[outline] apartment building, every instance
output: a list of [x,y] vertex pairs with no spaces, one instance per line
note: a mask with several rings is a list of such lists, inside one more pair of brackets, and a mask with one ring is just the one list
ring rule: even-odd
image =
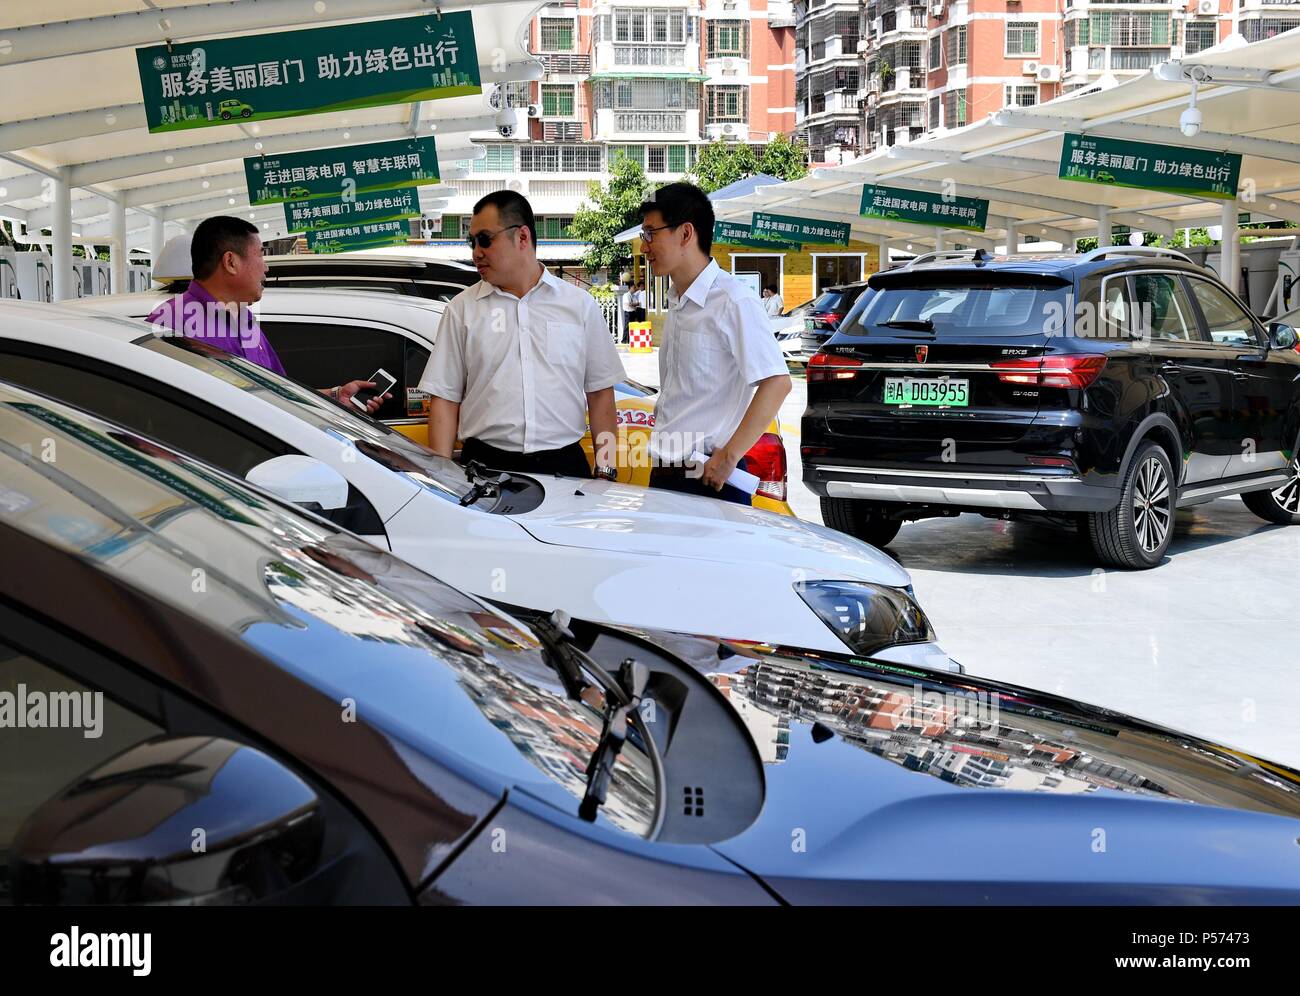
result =
[[[454,240],[466,229],[473,202],[490,191],[509,187],[527,195],[540,219],[539,241],[564,240],[574,213],[587,196],[591,181],[603,181],[618,156],[638,161],[653,182],[677,179],[694,165],[701,146],[713,140],[764,145],[777,133],[791,134],[795,127],[795,39],[793,5],[775,0],[620,0],[580,0],[544,5],[530,24],[530,49],[544,61],[544,76],[539,82],[511,85],[501,97],[516,114],[513,135],[484,143],[487,157],[469,164],[473,177],[455,182],[459,192],[443,214],[437,236]],[[549,262],[577,261],[583,246],[543,246]]]
[[1004,107],[1030,106],[1085,87],[1122,81],[1140,74],[1160,62],[1211,47],[1235,31],[1251,42],[1300,25],[1300,2],[1270,3],[1257,0],[1167,0],[879,0],[801,0],[796,4],[797,134],[809,144],[814,161],[834,162],[981,120]]

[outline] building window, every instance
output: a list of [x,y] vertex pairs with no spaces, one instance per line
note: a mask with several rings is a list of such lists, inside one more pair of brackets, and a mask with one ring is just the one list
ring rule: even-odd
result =
[[622,43],[631,42],[662,44],[682,44],[686,39],[686,11],[662,8],[616,8],[613,17],[614,41]]
[[473,161],[472,168],[474,172],[492,172],[513,173],[515,169],[515,157],[516,147],[508,144],[484,144],[485,154],[483,159]]
[[929,97],[929,117],[928,126],[930,130],[934,130],[940,127],[940,96]]
[[568,172],[599,173],[602,169],[602,148],[598,145],[530,145],[519,145],[520,172]]
[[748,23],[740,20],[709,20],[707,30],[707,58],[735,57],[748,59],[749,47],[749,38]]
[[933,70],[942,67],[941,36],[937,34],[929,39],[929,68]]
[[710,86],[707,92],[707,113],[709,122],[746,122],[748,118],[748,86]]
[[1170,44],[1171,32],[1171,19],[1169,13],[1156,13],[1123,11],[1113,12],[1089,13],[1090,44],[1099,46],[1140,47]]
[[1028,84],[1026,85],[1005,85],[1004,90],[1004,106],[1010,108],[1035,106],[1038,102],[1039,89],[1037,84]]
[[540,238],[555,240],[569,238],[571,234],[570,229],[572,222],[572,217],[547,217],[537,219]]
[[541,51],[546,52],[569,52],[574,50],[574,20],[570,18],[555,18],[541,17],[540,22],[540,31]]
[[952,90],[944,94],[944,108],[945,126],[949,128],[963,127],[967,122],[967,96],[965,90]]
[[967,25],[961,25],[948,29],[947,34],[947,65],[951,67],[965,64],[967,60]]
[[1038,38],[1038,23],[1033,21],[1008,21],[1006,25],[1005,44],[1005,53],[1007,57],[1033,56],[1038,54],[1039,49]]
[[525,109],[532,103],[531,84],[526,82],[513,82],[505,85],[506,91],[506,106],[513,108],[521,108]]
[[1185,55],[1191,55],[1202,51],[1217,43],[1217,21],[1189,21],[1185,27]]
[[592,87],[592,98],[596,108],[612,108],[618,110],[647,110],[662,109],[676,111],[696,108],[698,99],[698,84],[686,84],[683,80],[644,78],[597,81]]
[[1248,42],[1263,40],[1300,26],[1300,19],[1292,17],[1265,17],[1256,19],[1245,20],[1241,21],[1241,32]]
[[1064,39],[1066,48],[1082,45],[1087,45],[1089,41],[1089,25],[1087,19],[1077,19],[1064,22]]
[[568,84],[541,84],[541,91],[543,115],[547,117],[572,117],[575,112],[575,90],[573,86]]
[[668,156],[667,171],[671,173],[685,173],[687,169],[687,146],[681,145],[673,145],[668,147]]
[[634,162],[643,169],[645,168],[645,145],[611,145],[609,151],[611,167],[617,158],[627,158]]

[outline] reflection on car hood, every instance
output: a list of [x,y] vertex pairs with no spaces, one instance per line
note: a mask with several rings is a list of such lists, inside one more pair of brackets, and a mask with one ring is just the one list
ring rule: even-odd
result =
[[732,563],[759,564],[803,570],[810,576],[872,581],[893,586],[909,585],[911,576],[895,561],[875,548],[825,527],[720,500],[610,482],[540,477],[547,498],[537,510],[513,518],[535,538],[547,544],[605,551],[622,555],[643,554]]
[[[772,884],[787,899],[829,900],[837,884],[874,882],[881,900],[904,895],[925,902],[916,892],[890,893],[903,882],[1068,881],[1090,889],[1100,877],[1129,875],[1130,883],[1219,882],[1286,891],[1300,901],[1300,772],[1112,711],[1010,685],[852,658],[727,643],[721,652],[716,641],[654,633],[653,638],[707,675],[742,716],[764,759],[768,805],[753,827],[714,848]],[[867,902],[867,894],[850,890],[833,898]],[[1105,872],[1088,862],[1097,854],[1108,855]],[[930,897],[953,902],[961,888]]]

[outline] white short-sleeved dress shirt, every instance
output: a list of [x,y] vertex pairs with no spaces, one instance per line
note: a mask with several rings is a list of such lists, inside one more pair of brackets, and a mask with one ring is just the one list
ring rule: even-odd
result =
[[587,393],[612,387],[626,376],[600,307],[591,295],[544,270],[539,282],[519,298],[482,280],[458,294],[446,307],[419,389],[460,405],[459,434],[510,451],[528,453],[561,448],[579,440],[586,433]]
[[711,261],[680,298],[670,290],[663,345],[659,353],[660,389],[655,406],[655,425],[649,446],[657,463],[678,466],[695,449],[706,454],[725,444],[737,429],[751,401],[757,382],[773,376],[789,374],[786,364],[760,300],[744,285]]

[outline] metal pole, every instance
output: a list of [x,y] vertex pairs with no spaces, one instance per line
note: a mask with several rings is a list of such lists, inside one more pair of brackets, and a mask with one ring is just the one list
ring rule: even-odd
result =
[[1019,250],[1019,234],[1017,225],[1015,221],[1011,219],[1005,219],[1006,235],[1006,245],[1005,250],[1007,255],[1011,257],[1015,256]]
[[126,222],[126,208],[123,200],[115,200],[110,204],[112,233],[112,244],[110,248],[110,293],[117,294],[127,292],[127,256],[128,252]]
[[1234,275],[1237,265],[1238,246],[1239,242],[1237,219],[1237,206],[1234,200],[1222,204],[1220,278],[1236,293],[1238,281]]
[[1099,205],[1098,210],[1098,247],[1108,247],[1113,245],[1111,234],[1110,213],[1109,207],[1105,205]]
[[935,252],[943,252],[945,248],[944,237],[944,229],[936,229],[935,238]]
[[70,188],[66,181],[52,178],[54,197],[52,225],[53,253],[53,300],[57,302],[75,297],[72,264],[71,228],[72,216]]

